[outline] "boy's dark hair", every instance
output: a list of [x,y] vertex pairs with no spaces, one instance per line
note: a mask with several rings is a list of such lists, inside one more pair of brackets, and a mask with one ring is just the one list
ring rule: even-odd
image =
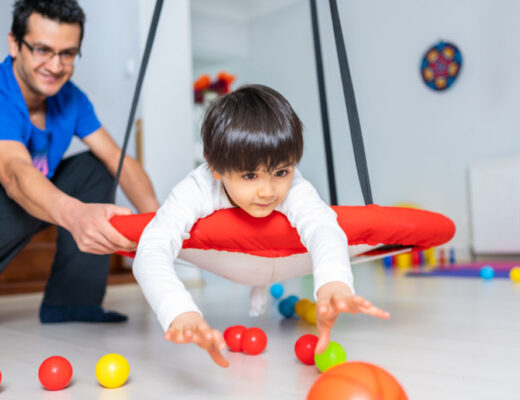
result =
[[27,32],[27,22],[31,14],[37,13],[49,19],[63,23],[78,23],[80,27],[80,47],[82,41],[84,30],[84,26],[86,17],[82,9],[79,5],[76,0],[16,0],[13,6],[13,18],[11,30],[20,47],[22,45],[22,41]]
[[209,165],[220,173],[232,171],[254,171],[260,166],[264,166],[270,171],[285,163],[298,163],[302,157],[303,149],[302,123],[287,100],[278,92],[268,87],[261,85],[248,85],[241,87],[235,91],[217,99],[210,105],[205,115],[201,131],[205,158]]

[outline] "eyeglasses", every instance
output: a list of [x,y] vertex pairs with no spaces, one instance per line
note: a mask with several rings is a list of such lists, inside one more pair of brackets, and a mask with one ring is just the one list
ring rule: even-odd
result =
[[49,48],[45,46],[33,46],[28,43],[22,39],[22,43],[30,50],[34,58],[37,62],[46,63],[52,60],[52,58],[56,55],[59,57],[61,64],[69,66],[74,65],[76,61],[78,56],[81,57],[81,53],[79,48],[74,48],[68,49],[58,52],[56,52]]

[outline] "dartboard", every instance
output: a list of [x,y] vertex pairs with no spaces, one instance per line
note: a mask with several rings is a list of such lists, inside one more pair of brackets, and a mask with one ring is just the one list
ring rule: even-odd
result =
[[421,67],[421,75],[426,85],[432,89],[437,91],[441,91],[450,87],[456,79],[460,71],[462,63],[462,58],[461,53],[455,45],[445,42],[439,42],[430,48],[425,54],[422,60]]

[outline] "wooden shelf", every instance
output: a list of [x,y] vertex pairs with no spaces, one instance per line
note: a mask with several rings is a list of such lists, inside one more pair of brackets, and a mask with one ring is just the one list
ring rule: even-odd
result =
[[[44,290],[48,278],[50,274],[51,267],[56,249],[57,228],[52,226],[34,236],[27,246],[12,260],[0,276],[0,295],[21,293],[40,292]],[[111,259],[108,284],[114,284],[135,283],[131,269],[124,266],[122,257],[118,255],[113,255]]]

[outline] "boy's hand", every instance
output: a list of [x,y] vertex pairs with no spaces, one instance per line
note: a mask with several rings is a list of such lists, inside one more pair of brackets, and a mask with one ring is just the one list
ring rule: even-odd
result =
[[324,285],[318,290],[317,295],[316,313],[317,317],[317,325],[319,333],[319,339],[315,349],[315,353],[319,354],[326,350],[330,337],[330,331],[340,313],[363,313],[384,319],[388,319],[390,314],[372,305],[369,301],[358,295],[353,295],[349,287],[345,284],[341,282],[331,282]]
[[207,351],[215,363],[222,367],[229,367],[229,361],[221,354],[221,350],[225,349],[226,345],[222,335],[218,330],[212,330],[203,318],[197,312],[187,312],[178,316],[173,320],[165,334],[165,340],[171,341],[175,343],[194,343],[203,349]]

